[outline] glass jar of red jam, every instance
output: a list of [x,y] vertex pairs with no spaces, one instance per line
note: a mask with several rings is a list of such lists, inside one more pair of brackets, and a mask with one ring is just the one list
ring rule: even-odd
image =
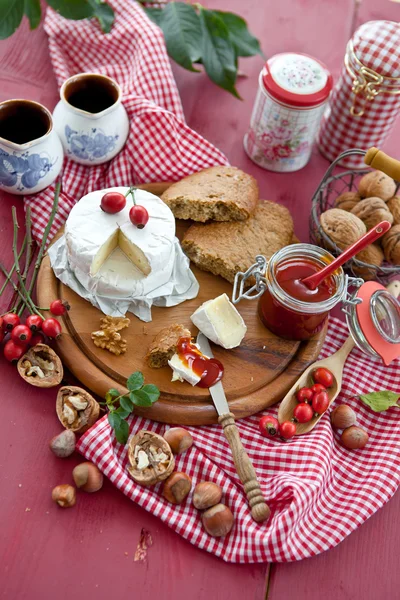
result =
[[[280,337],[293,340],[307,340],[320,331],[324,324],[331,309],[345,297],[347,289],[347,279],[342,268],[337,269],[332,275],[327,277],[315,290],[310,290],[301,280],[317,272],[334,260],[333,256],[324,249],[308,244],[293,244],[282,249],[275,253],[266,264],[265,276],[260,276],[260,269],[254,273],[255,264],[244,274],[239,274],[234,289],[234,302],[238,286],[240,286],[239,296],[236,301],[241,298],[259,297],[258,308],[258,313],[261,320],[268,329]],[[256,289],[258,293],[252,296],[244,291],[244,282],[251,274],[256,275],[256,284],[250,291]],[[262,261],[263,257],[257,257],[257,261],[260,268]]]

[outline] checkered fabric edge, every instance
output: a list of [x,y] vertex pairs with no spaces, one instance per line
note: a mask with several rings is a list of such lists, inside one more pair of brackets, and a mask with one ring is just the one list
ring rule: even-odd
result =
[[[191,494],[181,506],[170,505],[161,495],[162,484],[149,488],[140,487],[127,474],[127,449],[116,442],[105,416],[79,439],[77,448],[87,459],[94,462],[125,495],[165,523],[195,546],[214,554],[226,561],[242,563],[295,561],[315,555],[334,547],[385,504],[395,492],[400,482],[400,444],[398,432],[399,409],[394,407],[383,413],[375,413],[359,401],[354,395],[387,388],[400,394],[400,361],[386,367],[364,355],[357,348],[352,351],[345,365],[342,391],[334,406],[344,402],[353,407],[357,414],[358,424],[367,430],[369,437],[368,445],[362,450],[350,451],[340,445],[340,433],[332,430],[329,414],[325,414],[312,432],[287,443],[263,438],[258,430],[259,414],[240,420],[238,424],[242,441],[254,465],[263,493],[272,512],[268,522],[260,525],[252,520],[243,489],[235,470],[228,444],[219,426],[187,427],[194,439],[194,445],[185,453],[177,457],[176,470],[188,473],[194,485],[205,480],[216,482],[223,488],[223,500],[231,509],[235,517],[235,526],[225,538],[212,538],[202,529],[200,513],[192,506]],[[337,350],[345,340],[348,333],[345,325],[336,319],[331,319],[327,336],[320,357],[326,357]],[[142,428],[163,434],[169,426],[134,416],[129,422],[132,436]],[[261,414],[277,414],[277,408],[273,407]]]
[[[162,32],[147,16],[138,3],[121,0],[112,0],[111,4],[115,10],[116,18],[111,33],[103,34],[96,22],[88,20],[78,21],[66,20],[48,7],[44,28],[48,34],[51,59],[59,87],[71,75],[81,72],[98,72],[114,78],[122,88],[124,106],[130,119],[130,133],[123,150],[111,161],[103,165],[88,167],[65,158],[62,173],[62,192],[60,197],[58,213],[49,238],[62,226],[74,204],[85,194],[94,190],[120,185],[128,185],[159,181],[176,181],[199,170],[219,164],[229,164],[224,154],[185,124],[182,107],[166,50]],[[25,198],[25,204],[31,207],[34,238],[40,242],[49,217],[54,197],[54,185],[41,192]]]

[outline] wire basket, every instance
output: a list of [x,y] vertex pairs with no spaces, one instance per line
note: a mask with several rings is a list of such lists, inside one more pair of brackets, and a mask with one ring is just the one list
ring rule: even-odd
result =
[[[366,155],[365,150],[351,149],[340,154],[332,163],[325,174],[313,197],[310,218],[310,239],[312,243],[324,248],[337,257],[343,251],[335,243],[323,230],[320,224],[320,217],[322,213],[335,206],[336,198],[345,192],[357,191],[359,180],[371,170],[348,170],[335,175],[332,174],[335,168],[341,160],[351,155]],[[369,264],[354,258],[346,262],[344,266],[345,270],[352,275],[367,280],[375,280],[386,286],[395,276],[400,277],[400,266],[396,266],[384,261],[380,266]],[[397,183],[396,194],[399,186]]]

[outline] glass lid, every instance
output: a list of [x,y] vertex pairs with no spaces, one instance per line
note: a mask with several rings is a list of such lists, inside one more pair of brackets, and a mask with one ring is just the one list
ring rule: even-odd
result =
[[400,342],[400,305],[397,299],[392,296],[387,290],[377,290],[372,294],[370,302],[370,316],[378,332],[387,342],[395,344]]

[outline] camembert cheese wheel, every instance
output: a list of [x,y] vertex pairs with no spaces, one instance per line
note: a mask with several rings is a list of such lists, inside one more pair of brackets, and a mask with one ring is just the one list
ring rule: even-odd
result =
[[136,298],[148,295],[155,296],[157,288],[168,282],[171,277],[175,259],[175,220],[172,212],[160,198],[143,190],[135,190],[135,203],[144,206],[149,213],[149,220],[145,227],[141,229],[132,224],[129,218],[129,211],[133,204],[133,199],[129,193],[125,208],[118,213],[110,214],[103,211],[100,206],[102,196],[109,191],[117,191],[125,195],[129,191],[125,186],[92,192],[83,197],[72,209],[65,225],[65,236],[69,263],[78,281],[88,290],[100,296],[124,298]]

